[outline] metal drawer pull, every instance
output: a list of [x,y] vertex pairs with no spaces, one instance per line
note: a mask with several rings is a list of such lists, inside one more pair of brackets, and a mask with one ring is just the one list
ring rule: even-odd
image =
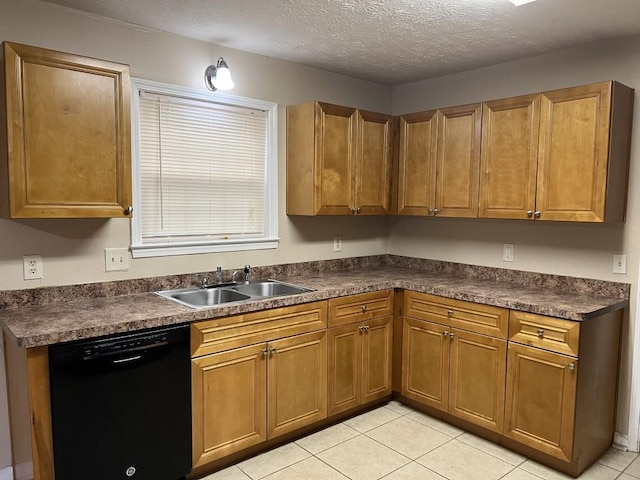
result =
[[365,331],[369,331],[370,327],[367,325],[365,325],[364,328]]
[[455,335],[454,333],[450,333],[449,335],[451,340],[453,340],[455,336]]
[[539,219],[541,216],[541,212],[539,211],[535,211],[534,213],[534,217],[537,219]]
[[443,331],[443,336],[445,337],[449,336],[449,332],[445,331]]
[[262,352],[263,357],[267,355],[268,353],[268,351],[265,347],[264,349],[263,347]]
[[528,210],[526,213],[527,217],[530,218],[533,216],[533,212],[532,210]]
[[570,371],[574,371],[575,369],[575,365],[574,363],[570,363],[568,366],[568,367]]
[[367,307],[366,305],[362,305],[361,308],[361,309],[363,313],[367,311]]
[[277,351],[275,347],[271,347],[270,349],[270,353],[273,354],[275,354]]
[[537,336],[542,339],[544,336],[544,329],[540,328],[538,329],[537,330]]
[[446,311],[448,312],[447,313],[448,317],[452,317],[454,313],[454,311],[450,309]]
[[359,326],[358,328],[360,331],[361,332],[365,331],[364,330],[364,326]]

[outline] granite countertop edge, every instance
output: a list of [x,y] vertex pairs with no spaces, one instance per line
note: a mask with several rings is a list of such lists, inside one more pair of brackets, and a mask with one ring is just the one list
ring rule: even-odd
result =
[[404,289],[456,299],[577,321],[584,321],[629,306],[628,298],[610,297],[518,285],[503,282],[461,277],[438,273],[426,273],[394,268],[374,268],[355,271],[320,273],[314,275],[278,278],[283,281],[303,286],[315,290],[303,294],[228,304],[202,309],[192,309],[149,292],[105,298],[97,298],[32,306],[9,308],[0,311],[0,322],[7,338],[20,347],[28,348],[176,324],[186,323],[357,294],[390,289]]

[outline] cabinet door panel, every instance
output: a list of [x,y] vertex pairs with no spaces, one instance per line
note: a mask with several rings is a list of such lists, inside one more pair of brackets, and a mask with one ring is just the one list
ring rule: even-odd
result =
[[261,352],[265,345],[261,344],[256,346],[248,347],[192,359],[193,434],[193,463],[196,467],[207,463],[266,440],[266,359]]
[[359,324],[353,324],[340,327],[330,328],[329,333],[329,370],[328,407],[330,415],[356,407],[360,402],[360,397],[361,349],[361,333],[358,329]]
[[609,145],[609,123],[611,112],[611,83],[608,82],[542,93],[540,127],[540,152],[538,170],[537,208],[541,213],[540,218],[544,220],[579,221],[604,221]]
[[320,176],[319,183],[320,205],[319,214],[350,215],[352,211],[354,196],[354,185],[356,110],[352,108],[343,107],[320,103],[317,113],[317,120],[316,152],[318,164],[316,170]]
[[520,345],[509,343],[508,353],[506,411],[505,435],[513,439],[564,461],[571,461],[573,450],[574,421],[578,366],[578,361],[574,358]]
[[449,350],[449,329],[445,326],[404,317],[403,323],[402,395],[446,412],[448,405]]
[[450,382],[449,389],[449,413],[471,422],[499,433],[503,433],[504,404],[506,369],[506,363],[507,341],[458,330],[452,328]]
[[387,214],[389,210],[390,194],[391,137],[390,126],[391,116],[364,111],[358,111],[358,133],[356,159],[355,206],[361,209],[358,214],[369,214],[374,215]]
[[438,216],[459,217],[478,217],[478,197],[480,158],[481,134],[481,104],[474,104],[465,106],[448,108],[438,111],[438,140],[436,170],[436,207],[438,211]]
[[398,214],[413,215],[429,215],[435,204],[435,169],[437,138],[437,120],[436,111],[429,111],[400,117],[400,126],[398,200]]
[[536,94],[483,103],[482,118],[481,174],[480,183],[480,207],[479,216],[485,218],[533,219],[533,215],[527,217],[527,211],[533,212],[535,208],[536,174],[537,168],[540,94]]
[[393,336],[392,323],[392,315],[364,323],[366,327],[362,335],[362,404],[391,394],[392,385],[391,381],[392,361],[392,340]]
[[327,417],[327,355],[326,330],[275,341],[268,344],[269,353],[267,394],[268,398],[268,438],[273,438],[323,419]]

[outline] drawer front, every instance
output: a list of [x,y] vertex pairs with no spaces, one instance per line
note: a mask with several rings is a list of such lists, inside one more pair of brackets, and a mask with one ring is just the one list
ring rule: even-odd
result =
[[423,293],[404,291],[404,309],[403,314],[410,317],[437,323],[500,338],[507,339],[508,323],[508,309],[447,298]]
[[191,325],[191,355],[194,357],[224,351],[230,349],[324,329],[327,327],[327,301],[321,301],[312,303],[261,311],[197,322]]
[[329,300],[329,324],[331,327],[364,321],[379,317],[393,314],[393,290],[386,290],[384,291],[374,292],[343,297]]
[[579,352],[579,342],[580,322],[560,319],[536,314],[528,313],[512,310],[510,313],[509,321],[510,341],[541,348],[551,351],[567,355],[578,356]]

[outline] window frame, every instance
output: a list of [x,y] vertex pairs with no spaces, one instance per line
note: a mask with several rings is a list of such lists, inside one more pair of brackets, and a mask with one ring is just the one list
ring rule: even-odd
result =
[[[131,243],[130,248],[133,258],[154,257],[266,249],[276,249],[279,243],[278,230],[278,182],[277,173],[278,153],[277,142],[278,132],[277,111],[278,107],[276,103],[217,92],[213,93],[205,90],[179,86],[136,78],[131,79],[131,99],[132,181],[134,209],[131,219]],[[224,105],[247,108],[264,111],[267,115],[265,182],[265,233],[264,237],[249,239],[208,240],[158,242],[142,242],[142,220],[140,209],[136,209],[141,203],[140,144],[140,127],[139,100],[141,91],[163,95],[175,96]]]

